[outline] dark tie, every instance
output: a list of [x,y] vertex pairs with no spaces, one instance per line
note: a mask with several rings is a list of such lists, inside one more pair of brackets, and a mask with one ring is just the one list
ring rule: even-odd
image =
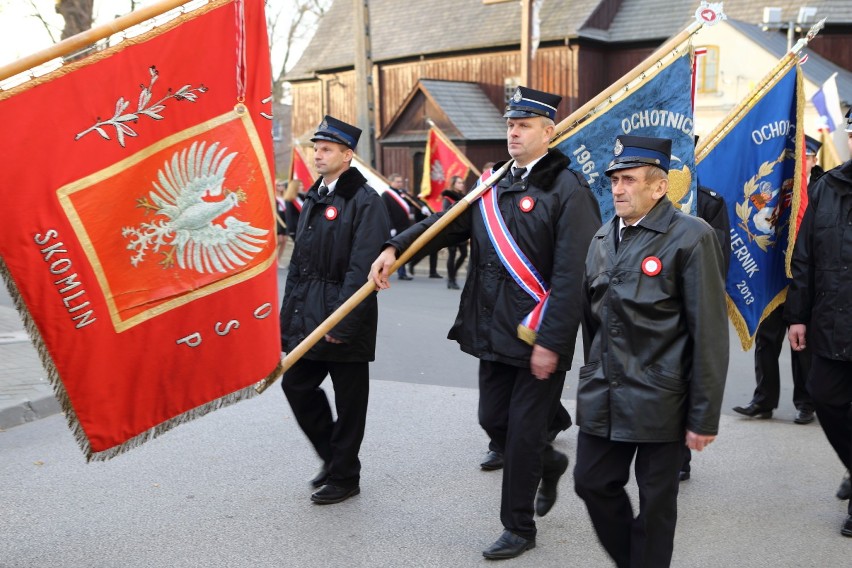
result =
[[329,193],[329,189],[326,185],[321,185],[318,191],[320,199],[324,199],[328,194]]
[[512,171],[512,183],[516,183],[522,180],[521,178],[528,168],[525,167],[513,167],[511,171]]

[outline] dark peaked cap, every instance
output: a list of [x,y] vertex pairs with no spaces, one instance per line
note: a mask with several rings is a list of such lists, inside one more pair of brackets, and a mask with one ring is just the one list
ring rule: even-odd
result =
[[816,155],[823,144],[811,136],[805,135],[805,151],[806,155]]
[[362,131],[358,128],[326,114],[323,120],[319,125],[315,134],[311,141],[314,142],[321,140],[342,144],[354,150],[357,145],[359,139]]
[[555,120],[556,111],[558,106],[562,99],[560,96],[532,89],[525,87],[519,86],[509,100],[503,116],[505,118],[527,118],[531,117],[542,116]]
[[608,177],[616,170],[632,168],[650,165],[656,166],[668,173],[669,169],[672,142],[670,139],[624,135],[617,136],[613,152],[615,157],[610,163],[605,173]]

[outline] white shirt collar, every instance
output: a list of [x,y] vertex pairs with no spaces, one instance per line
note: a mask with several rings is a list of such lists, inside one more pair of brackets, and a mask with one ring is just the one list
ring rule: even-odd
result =
[[[546,153],[533,160],[525,166],[525,171],[521,177],[522,180],[529,176],[532,169],[540,160],[544,158],[547,154]],[[512,167],[521,167],[516,164],[516,165]]]
[[338,178],[333,181],[329,183],[326,183],[325,179],[323,178],[321,185],[325,185],[329,190],[329,194],[334,192],[335,189],[339,178]]
[[643,220],[645,216],[643,216],[634,223],[630,225],[626,225],[623,220],[623,219],[619,217],[618,234],[619,243],[622,238],[622,234],[623,230],[628,226],[636,226]]

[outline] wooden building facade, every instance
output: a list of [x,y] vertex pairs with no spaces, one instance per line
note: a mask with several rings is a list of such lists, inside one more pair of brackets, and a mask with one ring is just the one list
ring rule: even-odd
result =
[[[404,107],[422,79],[477,83],[499,114],[518,83],[521,68],[519,2],[486,5],[480,0],[434,0],[430,2],[399,0],[365,0],[369,6],[373,64],[370,70],[374,104],[372,113],[376,144],[374,152],[376,169],[386,175],[394,171],[409,179],[410,187],[419,187],[428,124],[414,113],[406,115]],[[531,87],[564,96],[556,117],[563,118],[636,66],[671,36],[686,28],[698,3],[690,0],[568,0],[561,2],[543,2],[540,41],[531,69]],[[347,49],[338,47],[352,38],[351,0],[336,0],[322,21],[314,39],[287,78],[291,82],[292,106],[291,132],[305,144],[323,115],[328,113],[348,122],[356,123],[354,55]],[[478,167],[486,161],[505,159],[505,138],[471,141],[452,128],[446,133]],[[821,48],[842,60],[852,52],[852,37],[843,21]],[[736,15],[753,15],[757,9],[757,2],[741,2]],[[392,124],[407,133],[403,138],[388,130]],[[852,7],[840,15],[852,24]],[[329,45],[325,38],[336,37],[338,45]],[[811,2],[811,4],[841,4],[837,2]]]

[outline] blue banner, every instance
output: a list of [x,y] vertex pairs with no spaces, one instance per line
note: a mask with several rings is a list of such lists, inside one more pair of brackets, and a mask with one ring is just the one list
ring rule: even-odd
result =
[[749,104],[742,113],[734,117],[724,137],[711,140],[706,148],[702,148],[698,170],[700,182],[722,194],[727,204],[731,226],[731,263],[726,286],[730,315],[744,349],[750,348],[758,325],[772,310],[784,301],[788,280],[784,271],[793,203],[801,183],[797,128],[799,112],[797,66],[793,65],[768,84],[763,95]]
[[685,55],[676,59],[655,75],[602,111],[555,141],[555,146],[572,160],[572,168],[584,174],[598,200],[603,222],[614,216],[610,182],[604,174],[612,158],[616,135],[623,134],[668,138],[672,140],[672,160],[669,175],[669,198],[686,213],[694,214],[696,210],[696,184],[694,162],[693,117],[691,98],[691,78],[692,68],[689,56]]

